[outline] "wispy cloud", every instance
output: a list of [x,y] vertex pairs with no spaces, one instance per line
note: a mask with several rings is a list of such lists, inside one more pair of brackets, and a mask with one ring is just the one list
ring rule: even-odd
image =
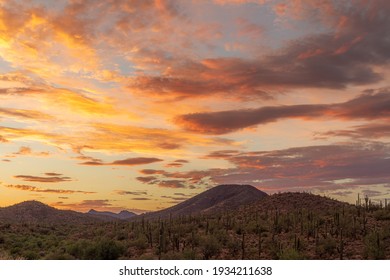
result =
[[390,92],[387,88],[376,92],[365,93],[357,97],[346,102],[333,104],[288,105],[286,106],[277,106],[263,107],[255,109],[245,109],[204,113],[194,113],[180,116],[176,118],[176,123],[186,129],[195,132],[209,134],[224,134],[233,132],[250,126],[264,124],[284,119],[288,119],[299,118],[307,120],[324,119],[355,120],[371,120],[375,119],[382,120],[386,120],[390,118]]
[[96,192],[83,191],[79,190],[74,190],[58,189],[54,189],[42,188],[34,186],[28,185],[6,185],[7,188],[17,189],[18,190],[34,192],[41,193],[49,193],[68,194],[87,194],[85,195],[95,194]]
[[39,176],[23,175],[15,175],[14,178],[23,180],[24,181],[34,182],[47,183],[51,183],[66,182],[73,181],[72,178],[66,176],[62,176],[62,174],[59,175],[61,176],[54,175],[54,177],[52,173],[46,173],[46,177]]
[[26,146],[21,146],[18,151],[13,153],[9,155],[6,156],[9,157],[26,156],[31,156],[46,157],[50,155],[50,152],[34,152],[31,148]]
[[80,163],[80,164],[85,165],[93,165],[91,166],[106,165],[131,166],[147,164],[159,162],[163,161],[162,159],[154,158],[139,157],[135,158],[129,158],[122,160],[117,160],[112,162],[106,163],[99,161],[89,161]]
[[147,192],[143,191],[133,191],[119,190],[115,190],[114,192],[115,194],[124,195],[131,195],[136,196],[147,195]]

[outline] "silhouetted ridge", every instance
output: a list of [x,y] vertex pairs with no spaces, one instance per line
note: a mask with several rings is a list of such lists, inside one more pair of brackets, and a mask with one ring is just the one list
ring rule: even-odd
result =
[[122,220],[130,218],[137,215],[136,213],[130,212],[126,210],[122,210],[121,212],[117,213],[110,212],[108,211],[97,211],[93,209],[91,209],[87,214],[93,215],[99,217],[107,217],[117,219],[122,219]]
[[252,203],[268,195],[267,194],[250,185],[220,185],[205,191],[183,202],[169,208],[162,210],[146,214],[141,216],[145,218],[152,218],[173,216],[203,213],[212,213],[224,210],[232,210],[238,208],[239,206]]
[[[289,192],[274,194],[267,197],[260,202],[254,204],[250,206],[250,211],[256,211],[263,212],[271,210],[277,210],[286,212],[290,212],[299,209],[309,209],[315,211],[328,211],[344,207],[353,207],[350,204],[322,196],[309,193]],[[241,209],[245,212],[249,209]]]
[[17,223],[70,223],[91,222],[96,221],[96,218],[91,217],[87,215],[77,212],[69,210],[60,210],[49,206],[45,204],[38,201],[26,201],[8,207],[0,208],[0,221],[10,222]]

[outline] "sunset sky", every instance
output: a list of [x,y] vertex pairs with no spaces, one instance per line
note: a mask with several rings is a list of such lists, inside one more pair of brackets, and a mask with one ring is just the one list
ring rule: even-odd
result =
[[390,196],[390,0],[333,1],[329,0],[126,0],[0,0],[0,207],[34,199],[58,208],[85,211],[90,209],[114,211],[125,209],[141,212],[167,208],[218,184],[229,183],[250,184],[268,193],[291,191],[307,191],[354,203],[359,193],[377,201]]

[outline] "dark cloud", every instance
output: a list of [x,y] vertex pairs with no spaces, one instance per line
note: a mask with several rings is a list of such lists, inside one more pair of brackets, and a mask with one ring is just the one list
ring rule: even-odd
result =
[[182,193],[174,193],[174,195],[179,196],[188,196],[186,194]]
[[171,167],[176,168],[181,167],[185,164],[190,162],[188,160],[184,160],[178,159],[180,160],[176,160],[170,163],[168,163],[164,166],[169,168]]
[[386,123],[369,123],[371,124],[360,125],[352,127],[349,129],[337,130],[329,131],[321,133],[315,133],[315,138],[343,137],[347,137],[355,139],[362,138],[369,138],[373,139],[386,138],[390,137],[390,125]]
[[[251,59],[245,59],[232,57],[212,58],[199,61],[170,61],[169,70],[160,75],[146,75],[133,78],[129,80],[129,89],[140,94],[158,95],[163,98],[193,98],[220,95],[226,98],[270,98],[281,89],[302,88],[319,88],[342,89],[352,85],[365,85],[374,83],[383,79],[382,70],[378,66],[383,67],[387,65],[390,58],[388,43],[390,19],[386,11],[390,9],[390,2],[383,0],[342,5],[326,1],[329,5],[329,9],[325,9],[318,4],[305,5],[311,12],[309,18],[319,20],[317,15],[321,13],[322,22],[329,25],[326,31],[319,34],[302,37],[289,42],[286,47],[280,49],[271,54],[258,55]],[[245,21],[245,29],[262,33],[260,28],[255,29]]]
[[132,195],[136,196],[143,195],[147,195],[147,192],[143,191],[132,191],[118,190],[113,191],[117,194],[122,195]]
[[189,161],[187,160],[176,160],[173,162],[178,163],[189,163]]
[[200,113],[196,113],[178,116],[175,121],[175,123],[190,131],[207,134],[224,134],[236,131],[251,126],[277,121],[281,119],[292,118],[317,119],[332,118],[350,120],[359,120],[390,119],[390,89],[382,89],[377,91],[367,92],[349,101],[341,103],[329,104],[300,105],[278,106],[271,106],[254,109],[245,109],[215,112]]
[[25,175],[15,175],[14,178],[20,179],[24,181],[34,182],[47,183],[51,183],[66,182],[71,181],[73,180],[69,177],[63,176],[62,177],[58,176],[50,176],[50,175],[46,177],[35,176]]
[[339,192],[336,192],[328,193],[333,196],[339,196],[343,197],[348,196],[354,193],[351,191],[337,191]]
[[210,186],[210,177],[213,175],[221,174],[227,171],[224,169],[196,170],[181,172],[170,172],[162,170],[146,169],[138,171],[141,173],[147,175],[152,175],[154,176],[137,177],[138,180],[144,183],[151,185],[155,185],[160,187],[175,188],[185,188],[194,189],[200,187],[206,187]]
[[139,171],[141,173],[147,175],[163,174],[167,173],[167,172],[163,170],[147,169],[143,169]]
[[180,163],[172,162],[174,163],[169,163],[165,165],[165,167],[169,168],[173,167],[171,168],[176,168],[184,166],[182,165],[184,164]]
[[138,165],[147,164],[164,161],[162,159],[154,158],[139,157],[137,158],[130,158],[123,160],[118,160],[111,163],[111,165]]
[[224,159],[229,157],[232,156],[239,154],[239,151],[235,150],[219,150],[221,151],[216,151],[212,152],[202,158],[211,159]]
[[52,172],[48,172],[44,174],[47,176],[62,176],[63,174]]
[[370,197],[374,197],[379,196],[383,194],[384,193],[379,191],[373,190],[372,190],[366,189],[368,190],[363,190],[362,192],[364,196]]
[[135,178],[137,179],[137,180],[143,183],[151,183],[157,180],[157,177],[153,176],[140,176]]
[[165,196],[165,195],[160,197],[170,199],[173,201],[180,202],[187,200],[189,198],[183,197],[167,196]]
[[94,161],[90,160],[92,161],[87,161],[80,163],[80,165],[95,166],[109,165],[110,164],[105,164],[101,161]]
[[359,186],[384,186],[390,179],[390,145],[383,143],[348,143],[344,144],[302,147],[282,150],[250,152],[226,156],[225,160],[235,165],[235,168],[218,171],[209,170],[209,176],[211,181],[218,184],[227,183],[247,183],[263,188],[278,190],[295,190],[311,188],[326,190],[331,190],[347,188],[353,188]]
[[84,194],[94,194],[97,192],[92,192],[76,190],[72,190],[56,189],[49,189],[41,188],[29,185],[6,185],[6,187],[20,190],[27,191],[42,193],[50,193],[69,194],[73,194],[77,193]]
[[131,166],[147,164],[164,161],[162,159],[154,158],[140,157],[136,157],[138,158],[130,158],[122,160],[117,160],[109,163],[105,163],[99,160],[92,160],[80,163],[80,164],[85,165],[91,165],[95,166],[104,165],[118,165]]
[[131,198],[131,200],[145,201],[150,200],[152,200],[150,198],[140,197],[134,197],[136,198]]
[[168,188],[185,188],[187,187],[186,182],[185,180],[162,180],[164,181],[160,181],[157,183],[159,187]]

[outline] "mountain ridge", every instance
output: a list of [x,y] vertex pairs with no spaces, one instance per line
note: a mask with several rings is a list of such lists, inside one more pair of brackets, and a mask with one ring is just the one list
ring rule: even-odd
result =
[[10,206],[0,208],[0,221],[6,222],[29,223],[38,223],[42,222],[55,223],[77,223],[123,221],[130,221],[141,218],[148,219],[176,217],[174,216],[204,214],[209,215],[223,211],[237,211],[245,214],[245,211],[260,211],[260,212],[272,210],[291,211],[298,208],[302,208],[318,210],[325,209],[331,209],[337,207],[350,206],[350,204],[336,200],[313,194],[289,192],[270,195],[250,185],[220,185],[209,189],[187,200],[173,206],[161,210],[138,215],[123,209],[119,214],[107,211],[97,211],[93,209],[86,213],[82,213],[71,210],[60,210],[35,200],[27,201]]
[[39,201],[33,200],[29,200],[31,201],[26,201],[9,206],[0,208],[0,221],[6,222],[27,223],[39,223],[43,222],[52,223],[77,223],[82,222],[82,223],[99,221],[97,219],[72,210],[60,210],[45,204]]
[[123,210],[118,213],[111,212],[109,211],[97,211],[93,209],[90,209],[86,214],[97,216],[111,217],[112,218],[123,220],[133,217],[138,215],[133,212],[127,211],[128,210]]
[[269,195],[264,192],[250,185],[228,184],[220,185],[209,189],[189,199],[173,206],[162,210],[151,212],[137,216],[136,218],[161,218],[191,214],[210,214],[224,210],[232,210],[237,208],[243,204],[249,204],[261,199]]

